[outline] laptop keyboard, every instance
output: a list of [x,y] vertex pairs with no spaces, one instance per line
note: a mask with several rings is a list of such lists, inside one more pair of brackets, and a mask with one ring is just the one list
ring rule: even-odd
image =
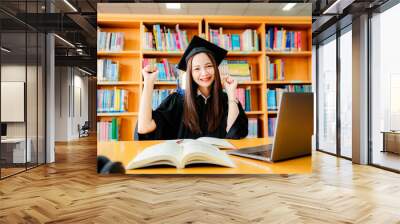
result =
[[248,153],[250,154],[258,156],[267,157],[268,159],[271,155],[271,150],[266,150],[268,151],[263,151]]

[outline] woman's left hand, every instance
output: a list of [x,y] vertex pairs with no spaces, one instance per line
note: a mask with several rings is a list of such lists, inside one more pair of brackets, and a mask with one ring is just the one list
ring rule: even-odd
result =
[[237,99],[236,98],[236,95],[237,83],[238,85],[237,80],[228,75],[225,80],[224,87],[227,94],[228,95],[228,99],[233,100]]

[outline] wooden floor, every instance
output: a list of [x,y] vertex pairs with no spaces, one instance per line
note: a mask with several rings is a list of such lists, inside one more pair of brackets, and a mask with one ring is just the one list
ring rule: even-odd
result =
[[315,153],[313,157],[314,173],[310,175],[297,175],[281,176],[277,175],[193,176],[99,176],[96,172],[96,143],[94,138],[86,138],[85,140],[57,145],[56,153],[57,163],[40,167],[0,181],[0,223],[173,223],[382,223],[400,223],[400,175],[368,166],[352,165],[350,161],[341,159],[321,153]]

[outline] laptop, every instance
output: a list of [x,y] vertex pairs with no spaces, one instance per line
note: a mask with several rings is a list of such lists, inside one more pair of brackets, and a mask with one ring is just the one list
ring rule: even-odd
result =
[[310,155],[312,146],[311,146],[313,130],[313,93],[283,93],[280,107],[277,119],[273,144],[250,147],[227,151],[228,154],[240,156],[264,161],[271,162],[275,162],[300,157]]

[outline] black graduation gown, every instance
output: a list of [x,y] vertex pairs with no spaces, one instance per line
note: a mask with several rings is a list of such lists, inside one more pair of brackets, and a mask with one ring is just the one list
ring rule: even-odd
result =
[[248,132],[248,119],[239,101],[238,104],[239,110],[239,114],[234,123],[227,134],[226,130],[228,113],[228,99],[227,94],[223,92],[222,102],[223,110],[223,116],[219,126],[215,131],[209,133],[207,129],[206,114],[206,108],[210,103],[206,101],[203,96],[199,95],[196,98],[196,102],[199,119],[199,123],[201,127],[202,134],[193,133],[183,124],[183,115],[184,95],[177,93],[170,94],[160,105],[157,109],[152,112],[152,117],[158,127],[153,132],[145,134],[138,134],[139,140],[155,140],[178,139],[188,138],[193,139],[204,136],[231,139],[237,139],[246,137]]

